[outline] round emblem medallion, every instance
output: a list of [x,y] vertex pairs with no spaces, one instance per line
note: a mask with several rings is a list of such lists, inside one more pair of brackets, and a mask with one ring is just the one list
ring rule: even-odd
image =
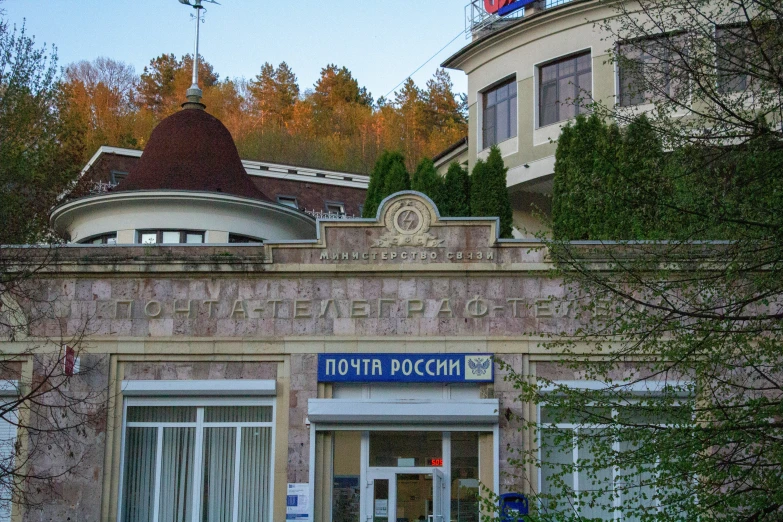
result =
[[393,225],[397,232],[404,235],[414,235],[420,231],[424,223],[424,219],[420,210],[412,206],[405,206],[399,209],[398,209],[393,218]]

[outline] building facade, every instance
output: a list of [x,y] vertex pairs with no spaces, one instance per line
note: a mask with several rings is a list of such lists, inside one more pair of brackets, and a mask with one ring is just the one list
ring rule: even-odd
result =
[[508,368],[527,378],[577,379],[558,365],[546,347],[546,334],[572,332],[580,323],[556,304],[564,289],[547,275],[550,267],[540,243],[497,239],[497,219],[440,218],[431,201],[414,192],[394,195],[383,202],[376,220],[320,220],[316,240],[245,245],[76,245],[63,249],[55,262],[48,264],[36,282],[56,303],[57,315],[42,317],[31,327],[28,338],[5,344],[4,352],[23,357],[17,378],[35,370],[24,356],[37,339],[83,335],[78,354],[90,376],[73,375],[74,382],[108,387],[108,402],[86,435],[90,443],[80,455],[47,455],[46,466],[65,467],[78,458],[78,474],[61,478],[62,499],[27,509],[26,520],[228,520],[400,521],[425,519],[479,521],[479,499],[486,491],[530,493],[539,487],[535,466],[510,464],[518,450],[534,444],[532,433],[519,431],[512,418],[536,418],[536,404],[518,403]]
[[556,143],[562,126],[585,110],[583,106],[594,100],[612,105],[619,90],[618,71],[610,59],[609,51],[614,45],[597,24],[616,14],[610,5],[596,1],[547,1],[529,3],[519,16],[475,23],[472,41],[444,62],[443,67],[464,71],[468,79],[469,131],[467,146],[467,159],[471,169],[478,159],[485,159],[492,144],[499,147],[508,170],[507,182],[514,212],[514,224],[526,238],[545,230],[537,215],[550,213]]

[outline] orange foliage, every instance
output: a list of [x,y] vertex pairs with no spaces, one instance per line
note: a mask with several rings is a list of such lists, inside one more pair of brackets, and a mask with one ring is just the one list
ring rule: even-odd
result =
[[[467,133],[465,96],[455,95],[447,72],[439,69],[423,90],[408,79],[391,103],[384,99],[374,100],[345,67],[327,65],[315,85],[302,94],[294,73],[285,62],[276,67],[266,63],[252,80],[221,80],[208,62],[200,60],[199,78],[207,111],[219,118],[231,132],[243,158],[337,170],[368,173],[383,150],[398,150],[404,153],[410,171],[423,157],[432,157]],[[164,54],[154,58],[138,77],[130,66],[105,58],[70,65],[66,70],[66,86],[72,94],[73,110],[86,125],[85,152],[90,155],[102,144],[143,149],[154,126],[162,119],[178,110],[191,81],[192,58]]]

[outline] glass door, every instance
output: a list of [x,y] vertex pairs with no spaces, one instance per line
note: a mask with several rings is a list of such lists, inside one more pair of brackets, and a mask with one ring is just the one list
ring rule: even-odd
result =
[[367,507],[368,520],[372,522],[444,522],[443,511],[445,485],[444,474],[437,468],[419,470],[414,468],[403,471],[371,470],[368,475],[368,497],[370,501]]

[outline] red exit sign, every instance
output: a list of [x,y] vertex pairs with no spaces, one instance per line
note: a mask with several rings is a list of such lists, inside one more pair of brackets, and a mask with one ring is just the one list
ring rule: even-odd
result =
[[443,459],[441,458],[430,458],[432,459],[428,459],[430,467],[431,466],[438,467],[442,467],[443,465]]

